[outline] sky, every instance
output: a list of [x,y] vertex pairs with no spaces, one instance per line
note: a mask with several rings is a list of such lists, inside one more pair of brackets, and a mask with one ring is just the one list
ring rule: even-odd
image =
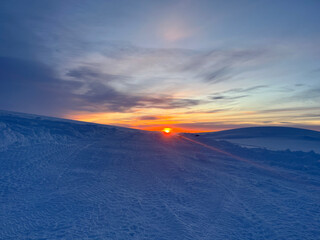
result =
[[0,0],[0,109],[150,130],[158,130],[169,126],[177,131],[192,132],[215,131],[240,127],[261,126],[289,126],[320,130],[320,1],[316,0],[206,0],[157,0],[86,0]]

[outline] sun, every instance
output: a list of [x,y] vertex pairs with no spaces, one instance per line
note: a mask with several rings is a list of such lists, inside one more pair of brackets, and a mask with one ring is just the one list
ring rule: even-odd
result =
[[164,128],[162,131],[167,134],[171,133],[172,129],[170,128]]

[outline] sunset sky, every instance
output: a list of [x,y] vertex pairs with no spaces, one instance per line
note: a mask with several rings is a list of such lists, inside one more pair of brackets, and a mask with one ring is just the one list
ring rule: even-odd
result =
[[181,1],[123,0],[53,0],[0,0],[0,109],[151,130],[158,130],[168,126],[178,131],[214,131],[240,127],[270,125],[292,126],[320,130],[320,1],[316,0],[261,0]]

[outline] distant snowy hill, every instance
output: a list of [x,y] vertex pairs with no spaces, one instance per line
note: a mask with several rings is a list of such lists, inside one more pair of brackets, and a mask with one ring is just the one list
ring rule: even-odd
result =
[[169,135],[155,132],[151,132],[23,114],[1,111],[0,119],[0,239],[148,239],[283,239],[319,239],[320,233],[320,155],[313,152],[273,151],[261,148],[244,148],[237,144],[230,143],[232,139],[296,139],[319,143],[319,133],[300,129],[240,129],[216,133]]
[[316,140],[320,141],[320,132],[304,129],[288,127],[250,127],[246,128],[241,128],[216,132],[208,133],[217,138],[233,139],[234,138],[270,138],[268,137],[277,138],[294,138],[299,139]]
[[225,140],[246,147],[266,148],[272,150],[284,150],[288,149],[294,151],[314,151],[320,154],[320,132],[309,130],[296,128],[286,127],[251,127],[249,128],[242,128],[223,131],[210,133],[204,133],[200,134],[202,138],[218,140]]

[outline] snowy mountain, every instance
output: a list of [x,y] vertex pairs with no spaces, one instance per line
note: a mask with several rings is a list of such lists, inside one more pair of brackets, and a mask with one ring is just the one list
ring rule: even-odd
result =
[[218,133],[167,135],[160,133],[87,123],[1,111],[0,119],[0,239],[163,239],[319,239],[320,233],[320,155],[314,152],[274,151],[264,148],[250,148],[229,142],[235,139],[282,139],[304,140],[319,144],[319,133],[307,130],[282,128],[272,129],[268,128],[232,130]]

